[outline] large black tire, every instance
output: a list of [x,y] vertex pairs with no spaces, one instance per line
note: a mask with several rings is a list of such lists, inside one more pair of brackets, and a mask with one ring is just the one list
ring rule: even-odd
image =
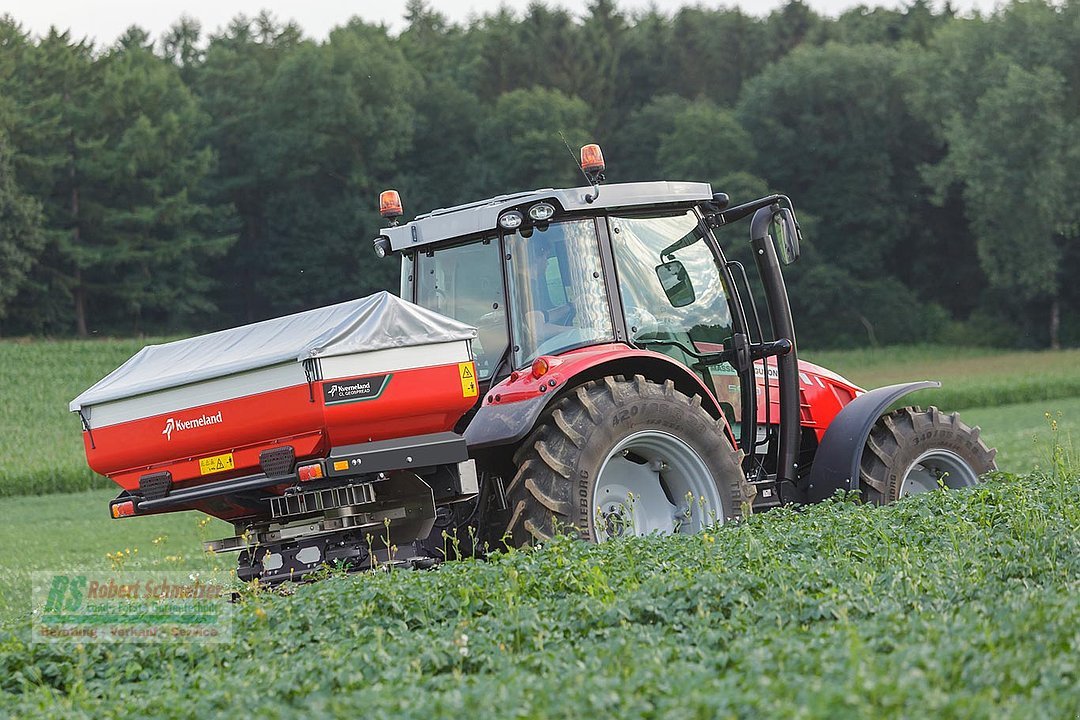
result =
[[964,424],[956,413],[945,415],[934,406],[924,410],[917,407],[906,407],[884,415],[875,423],[863,452],[860,471],[860,486],[864,500],[877,504],[891,503],[903,496],[934,490],[940,483],[950,488],[966,487],[975,484],[980,476],[996,469],[996,450],[988,448],[980,438],[980,429]]
[[[515,546],[544,541],[557,532],[574,532],[590,542],[627,531],[609,526],[610,518],[600,520],[593,493],[603,467],[605,478],[611,479],[613,450],[644,436],[670,443],[675,453],[682,453],[683,464],[698,468],[696,478],[705,478],[714,485],[721,508],[686,508],[687,516],[701,510],[701,515],[692,523],[676,524],[673,531],[690,532],[705,525],[738,516],[743,502],[751,499],[738,455],[724,434],[724,425],[702,409],[700,396],[689,397],[677,391],[670,379],[661,386],[638,375],[629,381],[620,376],[589,382],[576,388],[559,400],[523,443],[513,458],[518,471],[506,491],[511,515],[502,541]],[[664,475],[678,472],[661,461],[655,466],[660,488],[668,497],[672,496]],[[645,467],[629,449],[618,454]],[[598,534],[597,521],[605,526]]]

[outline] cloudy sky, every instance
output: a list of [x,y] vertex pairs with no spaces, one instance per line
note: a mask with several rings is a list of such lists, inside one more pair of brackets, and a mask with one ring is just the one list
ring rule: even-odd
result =
[[[6,0],[0,7],[0,13],[9,13],[35,34],[45,33],[51,25],[71,30],[76,37],[88,36],[104,44],[112,43],[129,25],[138,24],[158,38],[182,13],[198,18],[206,31],[216,30],[237,14],[255,14],[261,9],[268,9],[282,19],[293,19],[311,36],[322,39],[329,29],[356,15],[372,22],[382,22],[396,30],[401,29],[406,0],[219,0],[95,0]],[[430,3],[453,20],[463,21],[505,5],[520,11],[527,7],[529,0],[434,0]],[[782,4],[785,0],[697,0],[698,4],[712,7],[737,5],[750,14],[763,15]],[[633,11],[654,5],[667,13],[690,2],[686,0],[617,0],[620,8]],[[860,2],[856,0],[808,0],[808,4],[821,14],[834,15]],[[954,0],[954,7],[963,12],[973,9],[991,10],[997,0]],[[585,1],[549,0],[547,4],[576,9],[585,7]],[[862,0],[866,4],[900,7],[900,1]],[[945,0],[933,0],[935,8],[942,6]]]

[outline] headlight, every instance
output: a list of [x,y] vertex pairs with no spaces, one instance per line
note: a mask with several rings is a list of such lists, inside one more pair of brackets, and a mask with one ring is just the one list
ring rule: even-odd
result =
[[514,210],[505,213],[499,217],[498,223],[500,227],[506,230],[513,230],[521,226],[523,222],[523,215],[518,211]]
[[531,219],[538,222],[542,222],[550,220],[553,216],[555,212],[554,206],[546,202],[542,202],[534,205],[529,208],[528,213]]

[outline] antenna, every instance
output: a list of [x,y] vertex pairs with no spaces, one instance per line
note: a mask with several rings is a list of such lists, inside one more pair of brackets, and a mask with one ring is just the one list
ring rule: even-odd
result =
[[583,168],[581,168],[579,160],[568,143],[561,129],[558,133],[573,161],[583,176],[590,185],[595,185]]

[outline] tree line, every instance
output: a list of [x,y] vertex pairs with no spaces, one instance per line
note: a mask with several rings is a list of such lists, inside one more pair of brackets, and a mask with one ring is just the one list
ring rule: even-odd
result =
[[[656,179],[704,180],[739,203],[776,190],[793,197],[804,223],[804,253],[787,278],[802,344],[817,347],[929,341],[1039,347],[1080,343],[1080,203],[1080,5],[1016,1],[989,15],[964,17],[917,0],[899,10],[855,8],[836,18],[821,17],[797,0],[760,19],[730,8],[625,13],[609,0],[593,0],[581,16],[536,3],[521,15],[505,9],[464,23],[452,23],[423,0],[412,0],[401,32],[353,19],[318,42],[271,16],[237,17],[223,29],[206,35],[195,20],[183,17],[157,41],[135,26],[109,47],[55,29],[35,37],[10,16],[0,18],[0,334],[94,335],[202,331],[248,322],[397,287],[397,263],[375,260],[370,243],[381,223],[376,206],[380,189],[400,189],[408,215],[520,189],[578,184],[581,178],[565,147],[598,140],[605,149],[611,182]],[[727,240],[736,258],[746,251],[742,236]]]

